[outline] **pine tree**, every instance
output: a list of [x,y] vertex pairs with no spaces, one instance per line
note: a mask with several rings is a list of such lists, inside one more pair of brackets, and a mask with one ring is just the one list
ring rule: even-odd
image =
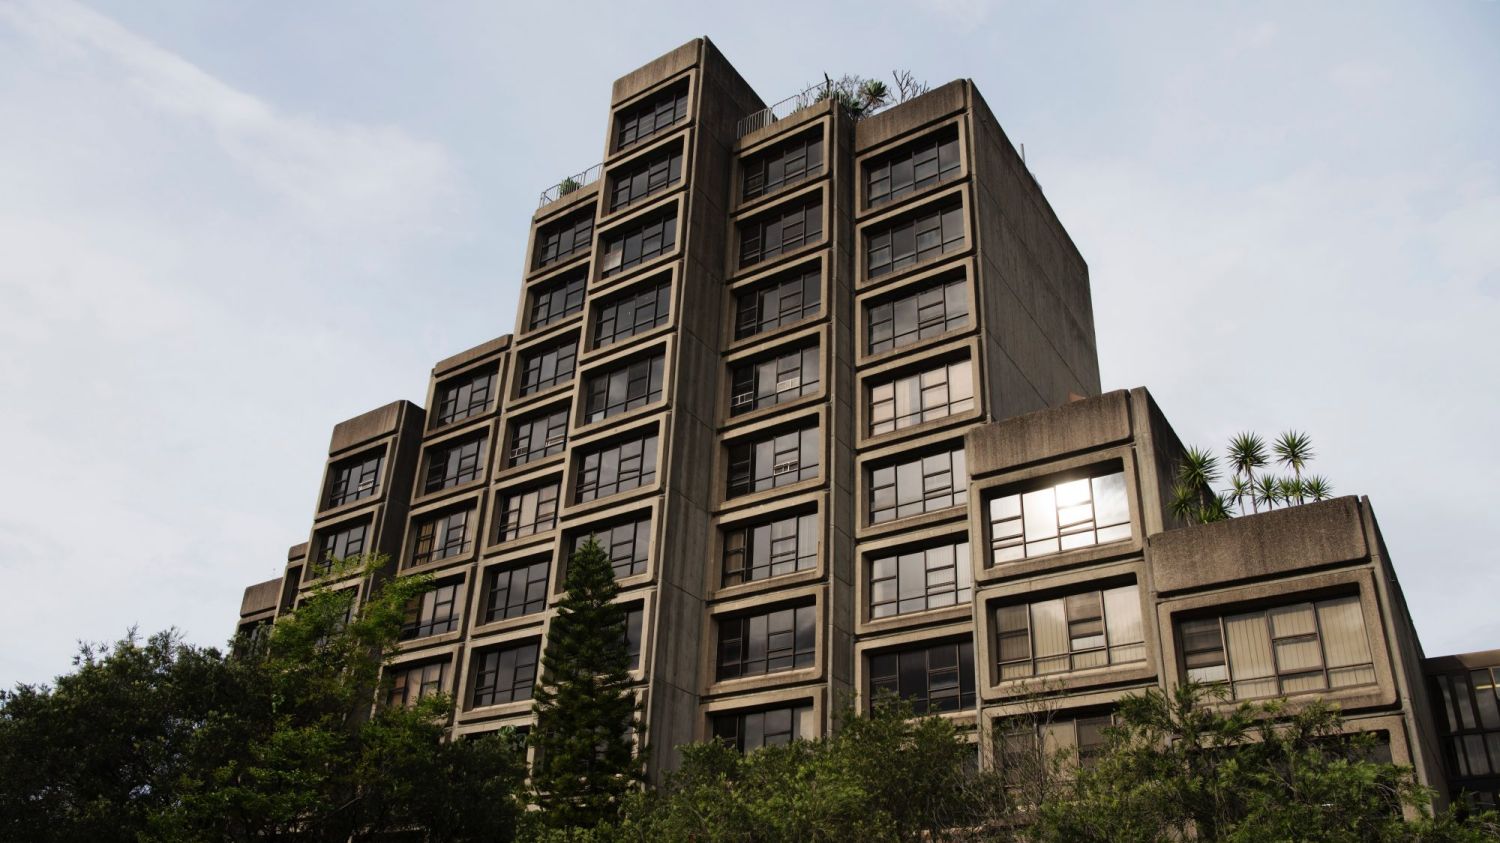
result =
[[634,753],[631,734],[639,728],[630,682],[625,609],[613,601],[618,591],[609,557],[592,537],[571,555],[564,584],[566,593],[551,624],[542,660],[543,678],[535,694],[536,726],[531,736],[538,755],[532,776],[538,804],[544,809],[545,822],[552,827],[591,827],[617,818],[622,798],[643,779],[643,759]]

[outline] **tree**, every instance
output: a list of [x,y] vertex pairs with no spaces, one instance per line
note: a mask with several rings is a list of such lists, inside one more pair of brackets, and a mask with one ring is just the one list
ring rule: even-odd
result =
[[551,827],[591,826],[614,821],[626,796],[644,779],[643,758],[632,746],[640,728],[630,681],[625,609],[614,601],[618,591],[609,557],[592,536],[570,556],[565,579],[565,592],[550,627],[542,660],[543,675],[535,693],[536,725],[531,737],[538,754],[532,773],[537,802],[543,809],[544,822]]
[[1293,482],[1287,487],[1295,490],[1295,496],[1299,504],[1304,503],[1304,493],[1302,489],[1302,473],[1307,464],[1314,456],[1310,438],[1307,434],[1294,431],[1287,431],[1280,436],[1272,446],[1279,463],[1293,471]]

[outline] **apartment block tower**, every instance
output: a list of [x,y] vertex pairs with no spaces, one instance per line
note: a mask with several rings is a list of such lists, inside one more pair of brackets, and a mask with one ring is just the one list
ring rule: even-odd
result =
[[[438,586],[412,607],[383,705],[442,690],[456,697],[455,736],[530,725],[532,688],[571,550],[593,535],[609,550],[630,620],[629,641],[654,778],[676,765],[674,746],[715,736],[746,748],[829,733],[837,706],[888,689],[985,735],[1041,689],[1060,707],[1046,733],[1008,737],[1090,747],[1118,696],[1191,677],[1228,682],[1236,696],[1334,697],[1428,783],[1444,783],[1421,653],[1366,500],[1348,498],[1194,529],[1174,521],[1165,502],[1180,444],[1144,389],[1101,395],[1087,266],[972,82],[961,79],[857,121],[836,99],[811,95],[767,107],[707,39],[694,40],[614,82],[602,164],[549,190],[533,219],[515,330],[435,365],[425,408],[401,400],[335,426],[310,536],[290,550],[284,577],[246,589],[240,627],[254,631],[329,577],[329,558],[376,551],[391,557],[389,574],[432,573]],[[375,583],[355,577],[335,584],[366,593]]]

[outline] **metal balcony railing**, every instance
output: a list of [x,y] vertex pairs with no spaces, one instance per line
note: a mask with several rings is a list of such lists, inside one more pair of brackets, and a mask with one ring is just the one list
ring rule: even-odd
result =
[[[811,86],[801,92],[738,120],[736,137],[740,138],[829,98],[838,97],[848,103],[857,103],[860,99],[860,93],[854,81],[848,78],[833,80],[825,77],[825,81]],[[894,104],[892,98],[876,104],[866,104],[857,117],[868,117]]]
[[580,173],[568,177],[556,184],[549,187],[540,194],[539,207],[543,207],[598,180],[602,173],[602,162],[588,168]]

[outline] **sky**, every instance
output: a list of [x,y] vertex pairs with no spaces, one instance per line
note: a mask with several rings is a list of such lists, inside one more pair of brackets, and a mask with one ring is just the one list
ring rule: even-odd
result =
[[1428,654],[1500,648],[1500,557],[1489,503],[1500,469],[1500,370],[1495,351],[1500,308],[1500,3],[1031,3],[946,0],[809,4],[609,3],[155,3],[0,0],[0,584],[0,688],[65,673],[79,643],[175,627],[193,643],[222,644],[232,632],[244,586],[280,575],[288,546],[306,539],[332,424],[401,397],[422,403],[432,362],[512,330],[529,220],[542,188],[601,159],[611,80],[694,37],[707,34],[768,103],[793,94],[824,73],[880,75],[901,67],[934,84],[971,77],[1027,161],[1089,265],[1104,389],[1148,386],[1184,441],[1218,447],[1237,431],[1306,430],[1336,493],[1370,496]]

